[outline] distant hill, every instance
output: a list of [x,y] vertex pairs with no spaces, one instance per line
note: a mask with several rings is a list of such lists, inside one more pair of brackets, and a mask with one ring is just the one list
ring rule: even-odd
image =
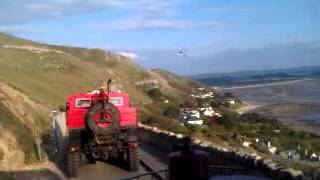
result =
[[[113,79],[113,89],[124,91],[129,93],[132,101],[138,107],[140,114],[150,114],[162,117],[158,106],[154,106],[152,110],[147,106],[155,100],[147,94],[150,88],[157,88],[167,98],[171,98],[177,102],[182,101],[183,97],[191,91],[193,87],[199,87],[203,85],[194,81],[159,70],[146,70],[135,64],[129,58],[110,52],[98,49],[91,49],[74,47],[56,46],[34,42],[9,35],[0,33],[0,160],[13,163],[1,163],[0,168],[14,167],[19,165],[24,162],[31,163],[35,161],[35,156],[33,147],[34,137],[43,135],[48,132],[50,125],[50,112],[59,108],[63,109],[67,96],[72,93],[77,93],[81,92],[85,93],[96,89],[101,83],[109,78]],[[2,135],[4,131],[7,135]],[[12,147],[10,150],[6,147]]]
[[189,78],[202,82],[209,85],[223,86],[236,85],[240,85],[255,84],[272,82],[277,81],[292,80],[308,78],[320,78],[320,66],[316,66],[312,67],[302,67],[286,69],[269,70],[257,71],[252,70],[246,71],[242,71],[229,73],[209,74],[201,74],[197,75],[189,76]]

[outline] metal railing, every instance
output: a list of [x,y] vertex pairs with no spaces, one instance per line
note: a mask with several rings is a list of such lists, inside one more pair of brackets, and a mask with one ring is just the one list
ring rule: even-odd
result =
[[[209,166],[209,174],[210,176],[225,175],[247,175],[249,174],[248,169],[239,167],[218,166],[217,166]],[[144,180],[148,178],[152,180],[154,179],[159,180],[163,180],[168,179],[168,169],[164,169],[162,170],[154,171],[146,173],[141,174],[127,178],[123,179],[124,180],[138,180],[142,179]]]
[[137,180],[144,179],[148,178],[152,180],[164,180],[168,178],[168,169],[163,169],[161,170],[155,171],[141,174],[127,178],[122,179],[125,180]]
[[209,175],[215,176],[218,175],[245,175],[249,174],[248,169],[239,167],[220,166],[209,166]]

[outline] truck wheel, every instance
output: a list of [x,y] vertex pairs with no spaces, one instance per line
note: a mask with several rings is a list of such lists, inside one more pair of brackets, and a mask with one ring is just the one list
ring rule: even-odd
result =
[[69,177],[76,177],[78,174],[78,170],[80,166],[80,153],[78,152],[71,152],[67,153],[67,172]]
[[138,148],[129,148],[127,151],[127,162],[128,170],[132,172],[135,171],[137,171],[139,168],[139,157]]

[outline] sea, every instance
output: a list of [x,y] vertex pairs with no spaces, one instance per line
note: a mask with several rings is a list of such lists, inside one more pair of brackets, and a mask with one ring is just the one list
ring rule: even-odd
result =
[[320,79],[304,79],[302,80],[296,80],[263,84],[248,85],[244,86],[228,87],[222,88],[227,92],[231,92],[241,100],[245,103],[249,105],[259,107],[251,111],[258,112],[270,117],[275,118],[289,122],[301,124],[320,130]]

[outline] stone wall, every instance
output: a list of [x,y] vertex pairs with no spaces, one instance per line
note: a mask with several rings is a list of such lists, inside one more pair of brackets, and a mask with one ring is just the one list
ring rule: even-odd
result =
[[[229,162],[234,164],[238,164],[253,171],[259,171],[273,179],[289,180],[310,179],[316,179],[320,177],[307,177],[300,171],[289,168],[282,167],[278,164],[270,159],[264,159],[259,156],[255,154],[247,154],[238,150],[235,150],[222,147],[219,146],[207,141],[202,141],[197,139],[193,139],[193,144],[197,149],[201,149],[209,153],[217,160],[222,158],[225,162]],[[177,144],[185,136],[181,134],[176,134],[171,132],[159,129],[155,127],[150,127],[145,125],[139,124],[139,137],[141,141],[149,143],[157,146],[160,150],[169,152],[176,142]]]

